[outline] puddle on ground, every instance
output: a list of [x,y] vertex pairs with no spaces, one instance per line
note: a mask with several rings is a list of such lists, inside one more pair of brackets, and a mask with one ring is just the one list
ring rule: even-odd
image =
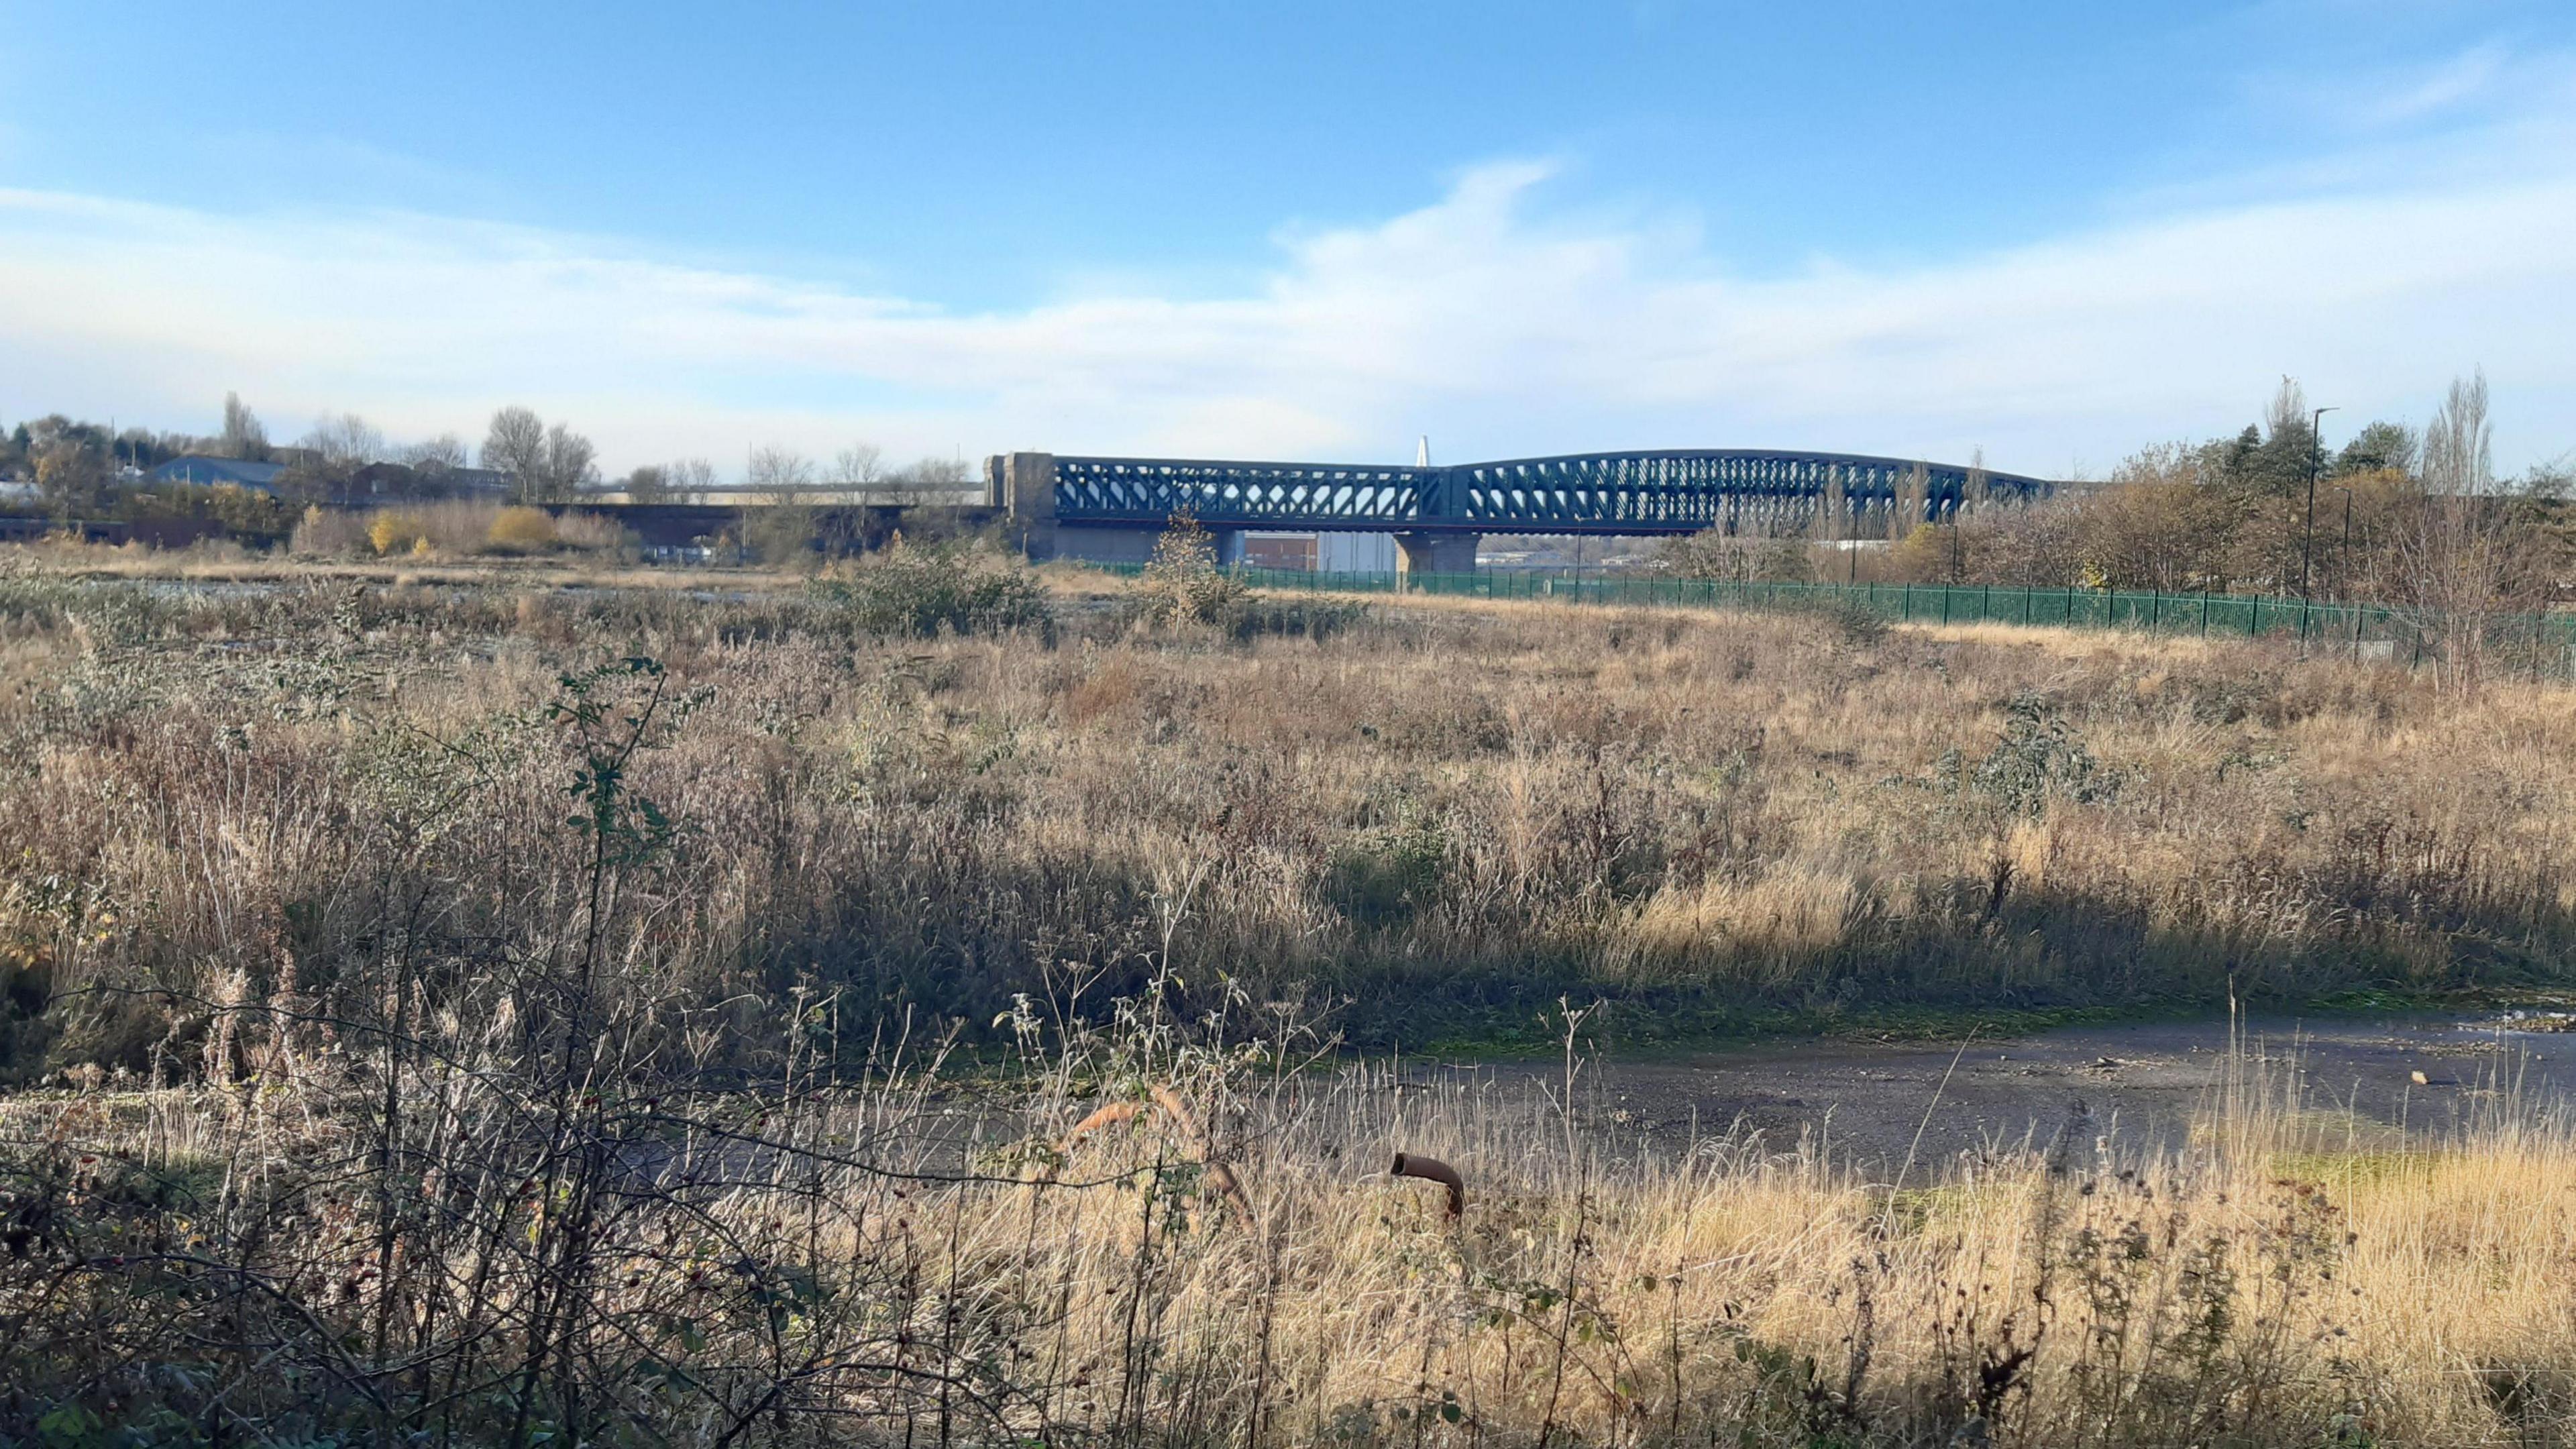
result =
[[[2295,1097],[2298,1110],[2374,1137],[2449,1132],[2499,1110],[2552,1108],[2576,1089],[2576,1013],[2525,1010],[2473,1018],[2442,1016],[2173,1022],[2071,1027],[2010,1039],[1895,1043],[1819,1039],[1638,1059],[1594,1061],[1578,1077],[1581,1108],[1596,1126],[1635,1145],[1679,1147],[1696,1135],[1750,1129],[1784,1150],[1807,1138],[1864,1169],[1901,1159],[1921,1131],[1917,1160],[1929,1163],[2029,1139],[2045,1144],[2077,1113],[2131,1146],[2175,1148],[2226,1088],[2233,1044],[2239,1088],[2262,1090],[2274,1105]],[[1561,1064],[1513,1062],[1406,1062],[1408,1081],[1452,1080],[1466,1072],[1507,1094],[1558,1091]]]

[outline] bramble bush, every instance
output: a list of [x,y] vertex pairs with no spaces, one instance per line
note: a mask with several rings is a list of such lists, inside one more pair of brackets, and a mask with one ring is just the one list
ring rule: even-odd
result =
[[1215,539],[1190,512],[1173,513],[1135,589],[1139,619],[1146,624],[1230,626],[1244,607],[1249,589],[1219,569]]
[[877,635],[985,634],[1044,625],[1050,617],[1043,587],[1028,570],[1007,558],[964,544],[914,545],[898,539],[890,549],[845,571],[811,581],[809,596],[847,610],[860,628]]

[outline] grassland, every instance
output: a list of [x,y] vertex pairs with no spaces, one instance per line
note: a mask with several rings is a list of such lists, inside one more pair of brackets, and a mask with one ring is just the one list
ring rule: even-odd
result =
[[[19,572],[0,585],[0,754],[17,779],[0,812],[12,848],[0,920],[48,991],[144,987],[248,999],[353,969],[391,910],[427,909],[476,938],[530,942],[556,928],[581,858],[562,806],[584,758],[561,714],[569,679],[633,658],[657,671],[584,686],[664,703],[621,780],[673,827],[632,879],[615,951],[709,1001],[808,984],[880,1014],[912,1010],[979,1021],[1072,972],[1102,1000],[1132,992],[1158,959],[1266,998],[1340,1004],[1345,1031],[1369,1046],[1509,1037],[1562,995],[1622,1002],[1605,1029],[1628,1040],[1909,1009],[2210,1008],[2357,988],[2413,992],[2560,980],[2570,939],[2576,757],[2565,691],[2501,685],[2463,702],[2415,675],[2246,645],[1993,628],[1885,631],[1833,618],[1287,601],[1256,609],[1236,632],[1137,632],[1074,599],[1051,626],[986,637],[874,638],[831,602],[791,589],[696,591],[315,579],[178,587]],[[195,1051],[204,1026],[108,1008],[19,1019],[16,1060],[151,1069],[154,1052]]]
[[[1609,1043],[1907,1013],[2183,1009],[2353,991],[2411,994],[2565,984],[2571,929],[2571,723],[2564,691],[2501,684],[2464,699],[2407,672],[2241,644],[2007,630],[1888,630],[1854,618],[1257,599],[1216,627],[1152,628],[1067,584],[1049,621],[993,633],[880,635],[850,589],[569,587],[527,573],[386,580],[81,578],[19,562],[0,575],[0,1052],[22,1090],[0,1113],[0,1434],[67,1442],[1074,1442],[2555,1443],[2571,1415],[2569,1134],[2508,1102],[2447,1142],[2355,1141],[2251,1085],[2211,1105],[2207,1138],[2180,1158],[2137,1160],[2089,1129],[1879,1183],[1738,1138],[1631,1151],[1584,1115],[1388,1091],[1330,1048],[1561,1039],[1564,999]],[[1383,1170],[1389,1149],[1453,1160],[1471,1182],[1463,1220]],[[1161,1086],[1181,1105],[1070,1139],[1077,1118]]]

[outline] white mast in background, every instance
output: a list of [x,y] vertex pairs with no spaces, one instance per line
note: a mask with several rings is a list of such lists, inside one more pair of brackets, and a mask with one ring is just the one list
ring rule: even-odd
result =
[[1430,460],[1427,435],[1421,435],[1418,444],[1417,452],[1416,467],[1430,467]]

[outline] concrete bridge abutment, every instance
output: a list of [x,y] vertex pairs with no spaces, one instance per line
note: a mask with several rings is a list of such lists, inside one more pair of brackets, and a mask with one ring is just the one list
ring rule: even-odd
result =
[[994,501],[1002,508],[1028,559],[1043,561],[1057,557],[1058,531],[1055,498],[1056,471],[1054,454],[1023,452],[1004,455],[993,461],[1000,466],[988,466],[988,477],[1000,496]]
[[1475,572],[1481,535],[1476,533],[1428,532],[1397,533],[1397,569],[1399,580],[1413,573],[1465,574]]

